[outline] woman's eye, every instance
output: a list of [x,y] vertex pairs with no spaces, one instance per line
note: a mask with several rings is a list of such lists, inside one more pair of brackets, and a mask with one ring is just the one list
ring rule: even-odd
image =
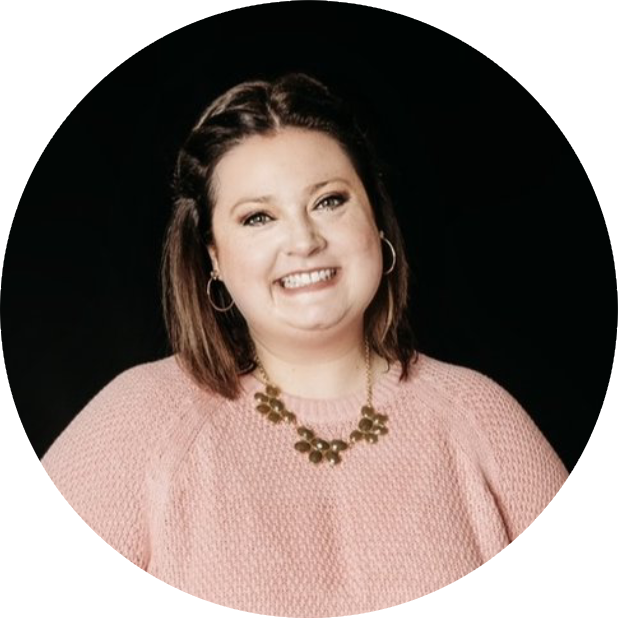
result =
[[[344,195],[339,193],[335,193],[319,201],[317,207],[332,200],[339,202],[331,206],[324,207],[329,211],[335,209],[345,202],[348,197]],[[268,215],[262,211],[257,212],[259,213],[254,213],[245,218],[241,225],[246,226],[255,227],[251,222],[255,221],[256,217],[264,216],[270,218],[270,215]]]
[[[343,204],[345,201],[345,196],[344,196],[339,193],[335,193],[331,196],[328,196],[319,202],[318,205],[325,203],[323,202],[327,202],[330,200],[339,200],[340,204]],[[335,208],[340,205],[338,203],[337,205],[333,207],[328,207],[331,208]]]
[[254,213],[253,215],[249,215],[242,223],[243,226],[247,226],[252,225],[250,226],[254,225],[249,222],[251,222],[257,217],[264,216],[268,217],[269,216],[265,214],[267,213],[263,213],[259,212],[261,213]]

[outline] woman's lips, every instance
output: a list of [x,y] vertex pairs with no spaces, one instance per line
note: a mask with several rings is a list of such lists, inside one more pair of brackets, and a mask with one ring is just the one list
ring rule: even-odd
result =
[[297,271],[292,271],[283,276],[282,276],[275,280],[275,283],[280,283],[287,278],[294,276],[310,275],[316,273],[324,271],[336,271],[339,267],[329,266],[317,266],[310,269],[299,270]]
[[[339,278],[340,270],[339,268],[331,268],[334,270],[334,274],[328,279],[310,283],[296,287],[284,287],[281,280],[277,280],[278,286],[280,291],[287,294],[299,294],[305,292],[313,292],[328,288],[336,284]],[[327,269],[319,269],[323,271]]]

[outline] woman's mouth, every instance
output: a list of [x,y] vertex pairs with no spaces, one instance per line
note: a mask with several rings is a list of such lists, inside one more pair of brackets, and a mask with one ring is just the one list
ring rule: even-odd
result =
[[300,275],[302,276],[284,277],[277,281],[281,289],[287,293],[293,294],[305,292],[313,292],[331,287],[339,280],[339,267],[332,269],[325,269],[311,273]]

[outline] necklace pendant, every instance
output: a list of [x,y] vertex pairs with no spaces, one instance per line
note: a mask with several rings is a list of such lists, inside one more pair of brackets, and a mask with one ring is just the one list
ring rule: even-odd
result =
[[366,405],[361,408],[361,413],[363,417],[371,418],[375,415],[375,411],[373,407],[368,405]]
[[341,461],[341,456],[336,452],[331,449],[331,450],[327,451],[325,455],[326,460],[328,461],[330,465],[335,465],[340,463]]
[[320,451],[325,451],[329,450],[330,446],[328,442],[320,438],[315,438],[312,440],[312,444],[315,448],[316,449]]
[[309,455],[309,459],[312,463],[317,464],[319,464],[322,460],[323,456],[322,452],[316,449],[312,451],[311,451]]
[[270,406],[272,410],[279,413],[283,411],[285,407],[282,401],[276,398],[271,398],[269,402]]
[[374,423],[372,419],[368,418],[364,417],[366,418],[361,419],[359,423],[358,424],[358,428],[361,432],[365,433],[371,430],[372,430]]
[[274,386],[275,385],[267,385],[266,388],[266,394],[270,397],[275,398],[280,395],[280,390],[279,388]]
[[[332,466],[341,463],[341,456],[336,452],[331,449],[325,451],[316,449],[315,449],[309,453],[309,459],[312,463],[317,464],[325,460]],[[304,446],[303,449],[308,450]],[[306,442],[305,445],[309,445]]]
[[330,446],[331,451],[335,452],[336,453],[346,450],[348,448],[348,444],[345,442],[341,440],[338,439],[336,440],[331,441]]
[[260,413],[266,415],[264,414],[269,414],[271,411],[269,404],[261,403],[256,406],[256,410]]
[[305,441],[298,441],[294,446],[296,450],[302,453],[306,453],[310,451],[311,449],[311,445],[309,442]]
[[296,418],[295,414],[291,412],[286,410],[283,414],[283,417],[284,421],[290,424],[295,424],[296,422]]
[[311,441],[315,436],[314,432],[307,428],[303,426],[303,427],[298,428],[297,433],[303,438],[308,441]]

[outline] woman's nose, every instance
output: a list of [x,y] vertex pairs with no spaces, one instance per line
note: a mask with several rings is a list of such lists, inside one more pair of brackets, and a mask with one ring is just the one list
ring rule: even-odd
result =
[[293,254],[306,255],[310,255],[321,249],[325,246],[325,240],[317,226],[307,217],[296,219],[290,223],[287,232],[286,246],[288,253]]

